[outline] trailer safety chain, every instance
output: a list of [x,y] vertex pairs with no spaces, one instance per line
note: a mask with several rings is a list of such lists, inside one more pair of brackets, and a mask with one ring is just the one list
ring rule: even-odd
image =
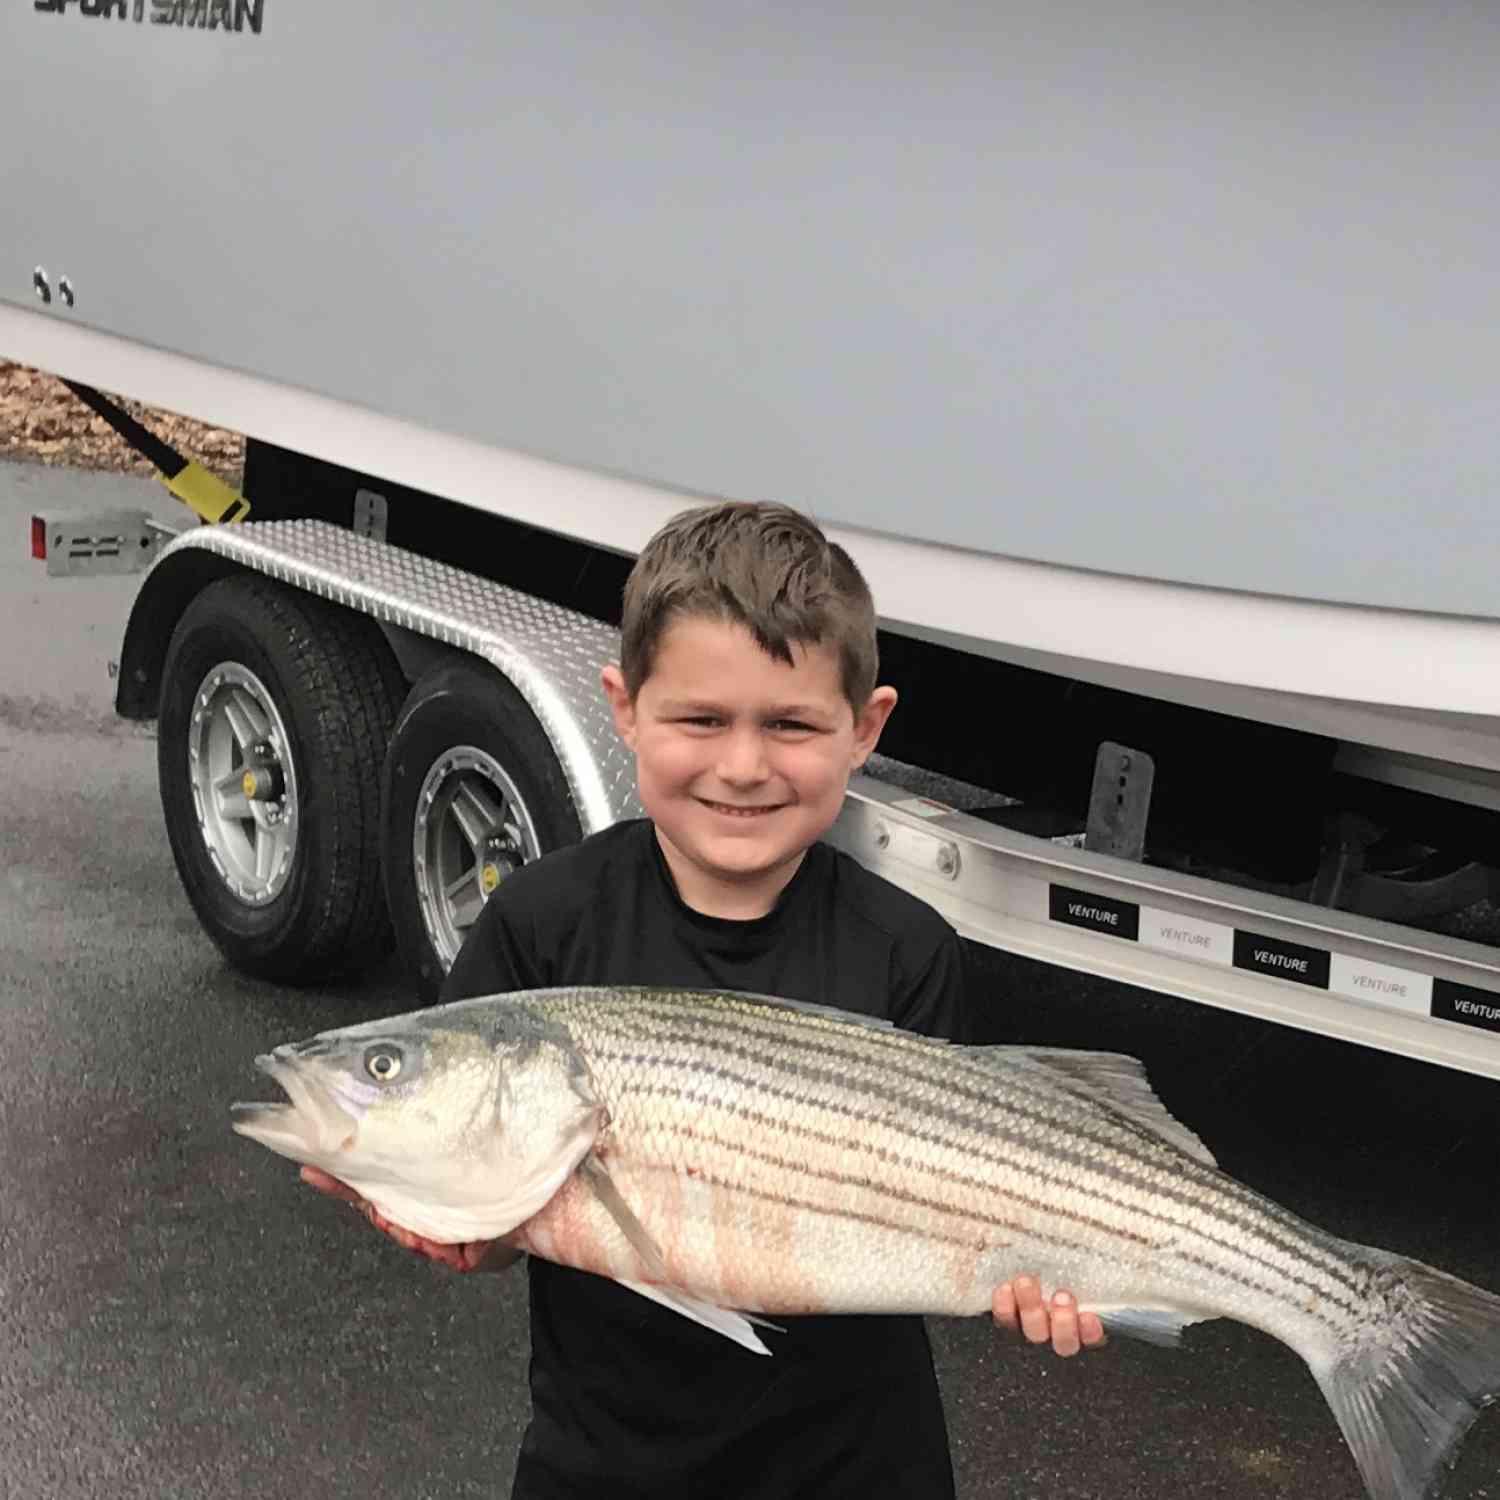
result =
[[62,383],[79,399],[104,420],[133,448],[155,466],[165,487],[207,523],[216,524],[242,521],[250,512],[250,504],[242,495],[202,465],[184,457],[106,396],[89,386],[65,378]]

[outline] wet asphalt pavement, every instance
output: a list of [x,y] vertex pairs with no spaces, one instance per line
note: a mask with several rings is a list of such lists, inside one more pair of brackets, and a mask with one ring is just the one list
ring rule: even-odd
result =
[[[0,653],[0,1181],[0,1494],[18,1500],[241,1496],[504,1497],[526,1411],[524,1278],[454,1276],[412,1258],[297,1181],[292,1166],[229,1133],[229,1101],[273,1095],[250,1059],[276,1042],[410,1005],[396,972],[317,993],[281,990],[235,976],[200,932],[178,887],[159,818],[150,732],[113,720],[108,676],[134,583],[49,581],[26,556],[26,519],[37,506],[133,503],[157,493],[148,483],[0,465],[0,586],[10,606]],[[1411,1254],[1500,1291],[1500,1213],[1495,1195],[1500,1086],[975,949],[976,992],[994,1038],[1124,1049],[1144,1058],[1167,1105],[1204,1137],[1229,1172],[1334,1232]],[[1360,1499],[1364,1491],[1322,1398],[1301,1361],[1270,1338],[1222,1321],[1190,1330],[1182,1353],[1121,1342],[1074,1362],[1007,1345],[983,1321],[933,1324],[963,1496]],[[1450,1500],[1500,1500],[1500,1408],[1477,1424],[1443,1493]]]

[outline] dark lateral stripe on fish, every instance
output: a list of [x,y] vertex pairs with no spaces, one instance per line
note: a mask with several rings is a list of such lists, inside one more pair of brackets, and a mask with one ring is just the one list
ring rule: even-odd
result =
[[[738,1018],[749,1015],[756,1030],[770,1040],[787,1040],[787,1031],[809,1029],[827,1041],[796,1035],[798,1048],[844,1064],[855,1058],[884,1080],[892,1074],[943,1089],[944,1093],[990,1108],[1001,1108],[1044,1127],[1063,1127],[1082,1140],[1113,1150],[1123,1149],[1119,1133],[1149,1141],[1155,1139],[1147,1128],[1116,1110],[1109,1133],[1056,1107],[1056,1098],[1021,1071],[1004,1076],[1007,1091],[1034,1099],[1043,1107],[1032,1109],[1007,1097],[1002,1103],[995,1095],[997,1073],[992,1066],[966,1056],[962,1047],[912,1033],[846,1026],[834,1038],[835,1023],[819,1015],[748,1004],[729,1018],[717,1007],[705,1009],[701,1028],[713,1027],[723,1038],[725,1046],[759,1063],[769,1059],[748,1045]],[[1227,1176],[1208,1191],[1234,1198],[1263,1218],[1268,1216],[1265,1199]],[[656,1001],[658,1019],[700,1029],[699,1013],[688,1004],[662,1005]],[[662,1033],[659,1039],[692,1047],[706,1044],[693,1030]],[[1309,1226],[1295,1214],[1270,1204],[1287,1228],[1304,1235]],[[1109,1100],[1080,1086],[1075,1096],[1108,1108]],[[1048,1078],[1055,1087],[1066,1090],[1070,1079],[1061,1073]],[[975,1083],[967,1088],[952,1075],[960,1067]],[[847,1088],[842,1074],[819,1075]],[[795,1063],[772,1058],[773,1066],[792,1068]],[[869,1049],[883,1046],[893,1050],[879,1053]]]
[[[692,1180],[762,1202],[818,1216],[855,1222],[922,1239],[948,1244],[975,1254],[1006,1247],[1004,1242],[994,1246],[961,1234],[934,1228],[929,1224],[915,1224],[775,1191],[704,1169]],[[862,1179],[842,1174],[812,1171],[772,1153],[730,1146],[686,1128],[677,1134],[732,1152],[734,1156],[756,1160],[795,1179],[823,1182],[836,1186],[859,1186]],[[1024,1235],[1062,1250],[1086,1251],[1091,1248],[1088,1240],[1073,1240],[1039,1230],[1035,1225],[967,1211],[963,1216],[971,1222]],[[923,1209],[933,1209],[953,1218],[952,1207],[900,1190],[880,1186],[881,1195]],[[1087,1227],[1102,1230],[1114,1238],[1132,1240],[1149,1248],[1151,1241],[1113,1226],[1072,1215],[1062,1215]]]
[[[1251,1291],[1274,1293],[1292,1284],[1316,1295],[1319,1309],[1313,1314],[1332,1328],[1338,1325],[1322,1311],[1324,1303],[1357,1314],[1359,1303],[1340,1304],[1325,1284],[1299,1275],[1286,1266],[1256,1253],[1243,1242],[1225,1239],[1211,1233],[1200,1224],[1187,1223],[1114,1198],[1096,1183],[1074,1183],[1074,1191],[1086,1191],[1089,1199],[1165,1227],[1173,1237],[1192,1236],[1234,1260],[1262,1268],[1271,1278],[1268,1283],[1218,1260],[1199,1255],[1178,1244],[1166,1244],[1121,1228],[1117,1221],[1100,1221],[1063,1208],[1055,1199],[1028,1196],[1016,1190],[1003,1190],[1004,1198],[1028,1209],[1102,1230],[1204,1268]],[[850,1145],[846,1138],[745,1109],[732,1109],[734,1118],[816,1144]],[[943,1169],[929,1162],[903,1159],[892,1165],[989,1194],[1001,1193],[992,1182]],[[1035,1164],[1023,1172],[1032,1182],[1068,1188],[1068,1182]],[[965,1213],[973,1220],[986,1217],[934,1200],[930,1206],[948,1214]],[[709,1102],[704,1096],[680,1090],[671,1092],[671,1097],[698,1105]],[[901,1197],[901,1191],[881,1182],[871,1182],[871,1189]],[[951,1145],[945,1138],[918,1134],[915,1138],[928,1144]],[[734,1155],[739,1149],[735,1143],[718,1141],[718,1148]],[[821,1175],[801,1166],[787,1169],[811,1177]],[[1307,1260],[1293,1251],[1287,1258],[1303,1266]],[[654,1084],[652,1092],[670,1092]],[[1073,1242],[1056,1241],[1079,1249]],[[1037,1156],[1027,1147],[1027,1156]]]
[[[1024,1073],[1009,1073],[1004,1082],[1010,1098],[998,1105],[994,1067],[966,1056],[962,1048],[904,1031],[842,1026],[827,1017],[743,1002],[729,1015],[729,1004],[700,1007],[690,999],[672,1005],[655,992],[641,992],[652,997],[642,1006],[662,1022],[715,1029],[729,1048],[760,1062],[764,1056],[745,1046],[742,1016],[767,1040],[795,1041],[798,1052],[812,1052],[844,1065],[855,1057],[884,1081],[892,1072],[991,1108],[997,1107],[1043,1127],[1062,1127],[1078,1138],[1113,1151],[1129,1151],[1117,1133],[1103,1133],[1055,1108],[1055,1095],[1046,1094]],[[1251,1221],[1234,1214],[1222,1215],[1245,1229],[1264,1234],[1267,1219],[1296,1235],[1296,1242],[1282,1247],[1321,1267],[1337,1281],[1343,1279],[1344,1261],[1307,1238],[1313,1226],[1229,1177],[1204,1189],[1213,1195],[1217,1212],[1227,1198],[1255,1216]],[[1116,1111],[1114,1129],[1138,1140],[1154,1140],[1144,1126]],[[702,1046],[701,1039],[672,1030],[668,1039],[689,1046]],[[1109,1107],[1108,1099],[1080,1088],[1076,1096]],[[960,1067],[976,1084],[968,1089],[952,1075]],[[1022,1095],[1041,1102],[1043,1109],[1029,1109],[1013,1096]],[[1069,1080],[1060,1074],[1049,1081],[1066,1090]],[[841,1076],[828,1076],[842,1087]]]
[[[714,1032],[721,1051],[732,1051],[761,1067],[771,1066],[847,1090],[846,1073],[821,1072],[749,1047],[746,1027],[769,1041],[787,1042],[794,1033],[799,1053],[814,1052],[846,1067],[853,1061],[873,1073],[873,1080],[888,1086],[891,1073],[971,1099],[979,1106],[1066,1130],[1076,1139],[1136,1158],[1130,1143],[1151,1138],[1142,1127],[1122,1117],[1114,1128],[1126,1136],[1092,1130],[1054,1108],[1032,1112],[1009,1097],[1002,1102],[995,1096],[996,1073],[955,1048],[894,1029],[864,1028],[813,1013],[735,1000],[705,1005],[684,991],[664,995],[647,990],[629,1010],[612,1007],[602,1010],[634,1042],[670,1042],[694,1051],[709,1045],[704,1032]],[[1110,1176],[1146,1191],[1192,1206],[1264,1240],[1359,1297],[1362,1291],[1350,1278],[1348,1266],[1320,1245],[1311,1226],[1226,1177],[1211,1184],[1189,1179],[1144,1183],[1132,1174],[1112,1170]],[[969,1118],[919,1099],[908,1101],[928,1114],[942,1112],[951,1123],[983,1139]],[[1004,1079],[1008,1094],[1039,1095],[1019,1072]],[[967,1091],[951,1075],[960,1065],[981,1087]],[[586,1004],[591,1028],[598,1029],[601,1009]],[[669,1028],[665,1033],[639,1025],[649,1018]],[[1273,1224],[1294,1237],[1288,1240],[1270,1230]],[[668,1059],[651,1057],[650,1065],[665,1063]],[[1030,1150],[1024,1137],[1014,1143]]]
[[[1237,1211],[1234,1199],[1216,1194],[1216,1185],[1170,1176],[1158,1167],[1158,1177],[1148,1178],[1125,1169],[1123,1163],[1103,1166],[1085,1150],[1069,1150],[1055,1143],[1044,1155],[1033,1140],[1004,1126],[976,1120],[926,1100],[910,1100],[922,1113],[909,1123],[856,1108],[850,1101],[823,1096],[811,1106],[848,1118],[855,1124],[882,1126],[923,1145],[965,1150],[981,1162],[1004,1168],[1015,1156],[995,1148],[997,1142],[1038,1158],[1030,1175],[1040,1183],[1065,1187],[1063,1176],[1040,1163],[1072,1162],[1092,1177],[1092,1195],[1118,1211],[1157,1221],[1177,1235],[1189,1235],[1261,1267],[1279,1284],[1291,1281],[1347,1312],[1357,1311],[1363,1292],[1345,1262],[1333,1260],[1293,1215],[1283,1224],[1256,1204],[1254,1218]],[[704,1074],[770,1094],[798,1108],[811,1102],[784,1081],[787,1076],[848,1090],[842,1074],[764,1055],[744,1045],[743,1038],[726,1035],[714,1052],[733,1054],[756,1068],[756,1077],[734,1072],[711,1058],[649,1052],[612,1053],[616,1066],[636,1066],[647,1071],[680,1070],[696,1081]],[[1192,1212],[1187,1218],[1158,1214],[1137,1203],[1122,1200],[1101,1183],[1125,1186]],[[1227,1229],[1238,1228],[1253,1241],[1311,1274],[1302,1275],[1239,1242],[1215,1235],[1194,1217]],[[1073,1138],[1132,1160],[1133,1138],[1092,1134],[1068,1127]],[[957,1128],[959,1138],[920,1128],[919,1122],[935,1118]],[[989,1094],[977,1102],[1007,1114],[1022,1113]],[[760,1122],[806,1133],[810,1140],[820,1136],[775,1116]],[[1255,1290],[1272,1291],[1276,1288],[1224,1271],[1226,1275]],[[707,1050],[701,1037],[673,1037],[695,1050]],[[701,1103],[731,1110],[726,1100],[693,1097]],[[915,1169],[936,1174],[941,1170],[925,1161]],[[784,1075],[778,1085],[765,1076],[769,1071]],[[1298,1232],[1295,1240],[1274,1231],[1278,1229]],[[1040,1209],[1063,1212],[1053,1204],[1035,1204]],[[1334,1287],[1347,1291],[1347,1299],[1337,1296]],[[1048,1117],[1041,1125],[1059,1123]],[[631,1036],[636,1044],[649,1039]]]
[[[1116,1165],[1100,1166],[1089,1154],[1053,1146],[1051,1160],[1071,1160],[1095,1178],[1094,1192],[1121,1212],[1151,1214],[1137,1203],[1123,1202],[1096,1185],[1100,1177],[1195,1211],[1218,1225],[1240,1228],[1247,1236],[1350,1293],[1346,1303],[1336,1297],[1330,1285],[1292,1276],[1300,1284],[1352,1312],[1363,1294],[1345,1262],[1333,1261],[1295,1216],[1286,1216],[1299,1238],[1289,1241],[1273,1231],[1278,1221],[1265,1213],[1251,1218],[1232,1212],[1210,1183],[1188,1182],[1200,1191],[1191,1195],[1182,1191],[1183,1179],[1165,1176],[1147,1180]],[[1029,1154],[1040,1156],[1033,1140],[995,1125],[981,1130],[969,1116],[956,1115],[920,1101],[925,1117],[943,1115],[959,1128],[961,1139],[921,1130],[916,1124],[890,1120],[824,1096],[815,1106],[865,1124],[881,1125],[926,1144],[964,1149],[980,1160],[1002,1167],[1013,1158],[992,1148],[997,1139]],[[771,1092],[798,1107],[808,1102],[792,1088],[772,1086],[763,1074],[772,1068],[807,1080],[846,1088],[838,1075],[767,1057],[728,1040],[719,1052],[734,1052],[757,1069],[755,1078],[733,1073],[706,1057],[664,1057],[641,1052],[621,1055],[650,1070],[680,1069],[691,1077],[708,1073],[725,1081]],[[1199,1225],[1169,1216],[1156,1216],[1179,1232],[1194,1234],[1229,1251],[1258,1261],[1280,1277],[1292,1275],[1286,1268],[1251,1253],[1239,1243],[1220,1240]],[[1130,1157],[1129,1146],[1116,1137],[1091,1138],[1114,1154]],[[1032,1175],[1062,1185],[1062,1178],[1039,1167]],[[989,1107],[1011,1112],[991,1095],[985,1101]],[[1068,1132],[1079,1139],[1083,1132]]]
[[[891,1058],[870,1058],[839,1042],[819,1045],[798,1038],[799,1056],[790,1058],[757,1049],[737,1026],[717,1027],[716,1047],[702,1033],[707,1029],[689,1020],[687,1029],[643,1035],[635,1028],[610,1029],[590,1022],[594,1036],[608,1036],[622,1044],[684,1051],[731,1052],[764,1067],[773,1068],[854,1093],[848,1074],[849,1063],[858,1063],[888,1095],[896,1093],[892,1086],[895,1081],[937,1090],[950,1097],[956,1094],[986,1109],[1005,1108],[1045,1126],[1066,1127],[1079,1137],[1110,1148],[1118,1147],[1117,1135],[1100,1133],[1059,1110],[1030,1110],[996,1098],[997,1072],[969,1062],[977,1085],[966,1089],[952,1075],[953,1065],[967,1061],[958,1050],[932,1058],[918,1054],[919,1061],[932,1064],[925,1068],[895,1065]],[[1003,1080],[1008,1088],[1047,1102],[1051,1100],[1021,1075]],[[667,1051],[635,1054],[646,1065],[668,1064],[672,1058]],[[929,1102],[911,1089],[897,1096],[914,1107],[929,1108]],[[807,1066],[803,1058],[809,1054],[824,1058],[832,1066],[821,1070]],[[973,1117],[947,1108],[946,1116],[973,1129]],[[786,1044],[788,1037],[773,1031],[766,1039]],[[1135,1126],[1130,1133],[1149,1140],[1146,1132]]]
[[[612,1033],[622,1040],[648,1041],[631,1019],[649,1017],[672,1028],[649,1039],[692,1047],[706,1047],[704,1031],[714,1031],[723,1047],[759,1064],[794,1070],[798,1063],[756,1051],[746,1040],[746,1026],[767,1040],[785,1042],[794,1037],[800,1052],[817,1054],[837,1063],[860,1062],[884,1084],[892,1074],[1047,1127],[1062,1127],[1076,1138],[1114,1152],[1130,1151],[1117,1133],[1102,1131],[1055,1108],[1055,1100],[1019,1071],[1004,1078],[1008,1093],[1038,1100],[1045,1108],[1029,1109],[1016,1098],[996,1099],[996,1071],[984,1063],[964,1056],[963,1048],[898,1030],[844,1024],[817,1014],[740,1001],[700,1006],[685,991],[683,1001],[673,1004],[654,991],[646,991],[632,1011],[607,1010],[610,1019],[625,1023]],[[1196,1201],[1238,1228],[1266,1237],[1359,1296],[1342,1260],[1308,1237],[1311,1225],[1227,1176],[1212,1184],[1192,1182],[1202,1196],[1188,1196],[1180,1179],[1164,1191],[1176,1201]],[[1146,1128],[1118,1113],[1113,1128],[1131,1139],[1152,1140]],[[805,1071],[804,1076],[848,1088],[844,1073]],[[1267,1232],[1268,1220],[1295,1238],[1286,1241]],[[942,1111],[951,1122],[966,1124],[966,1118],[951,1109]],[[959,1068],[975,1081],[969,1088],[952,1075]],[[1161,1190],[1161,1185],[1127,1178],[1150,1192]],[[931,1102],[911,1098],[911,1104],[935,1113]],[[1079,1095],[1099,1104],[1099,1097],[1081,1089]],[[1052,1082],[1065,1089],[1067,1080],[1060,1075]],[[590,1027],[598,1027],[598,1017],[591,1013]]]
[[[1162,1225],[1175,1241],[1188,1236],[1220,1252],[1225,1259],[1211,1259],[1172,1242],[1163,1246],[1157,1238],[1138,1234],[1115,1221],[1097,1219],[1062,1206],[1056,1199],[1030,1196],[1012,1188],[1002,1191],[1006,1199],[1031,1210],[1156,1250],[1210,1270],[1214,1275],[1252,1291],[1284,1297],[1288,1287],[1299,1287],[1316,1297],[1315,1316],[1331,1328],[1339,1326],[1325,1311],[1329,1306],[1357,1314],[1359,1301],[1341,1302],[1326,1283],[1298,1273],[1297,1266],[1316,1271],[1299,1252],[1289,1252],[1290,1267],[1256,1252],[1252,1244],[1220,1237],[1200,1223],[1186,1222],[1116,1198],[1098,1183],[1111,1177],[1080,1156],[1077,1160],[1097,1180],[1070,1183],[1040,1164],[1046,1160],[1029,1145],[1024,1152],[1038,1163],[1019,1169],[1027,1179],[1042,1186],[1058,1186],[1114,1208],[1136,1220]],[[701,1078],[695,1087],[671,1088],[659,1080],[634,1087],[637,1094],[667,1098],[702,1109],[714,1109],[744,1123],[808,1143],[870,1150],[865,1144],[772,1114],[734,1105],[700,1090]],[[889,1165],[991,1196],[1000,1192],[991,1181],[946,1169],[928,1161],[909,1158]],[[904,1134],[920,1144],[951,1148],[958,1144],[948,1138],[902,1127]],[[857,1124],[890,1124],[882,1118],[850,1110],[833,1111]],[[731,1155],[754,1155],[736,1140],[715,1141],[717,1148]],[[816,1180],[825,1175],[778,1158],[787,1172]],[[900,1198],[908,1191],[878,1180],[868,1183],[872,1190]],[[969,1209],[958,1210],[972,1221],[1014,1224]],[[665,1127],[673,1136],[706,1139],[687,1126]],[[798,1096],[759,1084],[757,1088],[797,1104]],[[749,1081],[721,1069],[709,1069],[728,1082]],[[956,1210],[936,1199],[930,1206],[952,1216]],[[996,1164],[1016,1165],[1008,1158],[995,1157]],[[1246,1265],[1258,1269],[1266,1279],[1259,1279]]]
[[[1087,1250],[1090,1242],[1040,1234],[1033,1224],[968,1208],[956,1208],[952,1203],[856,1175],[808,1168],[802,1158],[791,1158],[765,1150],[751,1148],[704,1133],[689,1126],[675,1132],[679,1138],[696,1141],[735,1158],[757,1161],[796,1180],[814,1181],[840,1187],[864,1187],[890,1199],[918,1209],[1033,1238],[1041,1238],[1061,1249]],[[803,1210],[829,1217],[846,1218],[921,1237],[938,1239],[978,1253],[1006,1245],[990,1245],[956,1233],[936,1231],[926,1224],[908,1224],[818,1201],[784,1199],[761,1188],[705,1171],[696,1179],[767,1201],[793,1203]],[[1148,1237],[1081,1215],[1059,1212],[1056,1216],[1153,1249],[1156,1243]],[[1006,1193],[1006,1199],[1028,1208],[1044,1207],[1040,1201]],[[962,1186],[967,1179],[941,1174],[950,1182]],[[971,1184],[988,1192],[986,1185],[973,1178]],[[830,1144],[835,1138],[825,1135],[814,1137]],[[747,1115],[748,1119],[760,1124],[755,1115]],[[797,1132],[805,1140],[811,1132]],[[1056,1212],[1052,1205],[1045,1205],[1049,1213]]]

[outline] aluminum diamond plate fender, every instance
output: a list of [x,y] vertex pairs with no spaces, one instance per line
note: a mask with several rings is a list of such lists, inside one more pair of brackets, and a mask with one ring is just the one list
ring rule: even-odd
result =
[[202,583],[240,566],[487,661],[513,684],[536,714],[562,765],[585,835],[642,812],[636,794],[633,759],[618,738],[598,680],[603,666],[618,657],[618,630],[563,607],[324,521],[302,519],[192,529],[162,551],[144,582],[126,634],[117,707],[127,718],[154,716],[162,652],[177,616]]

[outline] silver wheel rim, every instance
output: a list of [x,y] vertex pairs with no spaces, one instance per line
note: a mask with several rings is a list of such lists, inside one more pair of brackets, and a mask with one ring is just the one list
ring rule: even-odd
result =
[[492,756],[473,746],[456,746],[445,752],[431,766],[418,793],[413,838],[415,885],[427,935],[445,970],[451,966],[466,936],[489,897],[511,870],[539,856],[541,848],[533,819],[509,774]]
[[288,880],[296,852],[299,807],[297,777],[285,724],[269,691],[256,675],[239,663],[223,662],[208,671],[196,691],[188,731],[189,777],[199,829],[212,864],[230,891],[248,906],[262,907],[276,898]]

